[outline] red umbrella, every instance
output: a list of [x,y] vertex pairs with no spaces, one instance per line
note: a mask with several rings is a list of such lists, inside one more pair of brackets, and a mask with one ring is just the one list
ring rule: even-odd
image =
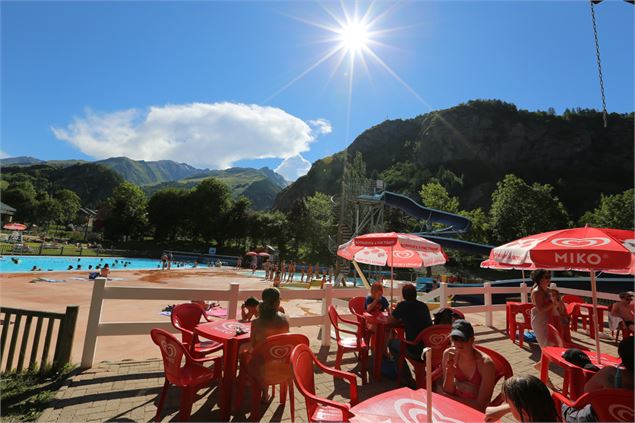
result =
[[[492,249],[490,259],[502,264],[514,266],[534,264],[536,268],[559,270],[590,271],[595,321],[597,323],[596,271],[606,271],[612,273],[635,274],[635,232],[626,230],[585,227],[547,232],[522,238]],[[600,352],[599,340],[595,330],[595,340],[599,360]]]
[[8,223],[3,226],[4,229],[15,231],[23,231],[27,229],[27,226],[23,224],[19,223]]
[[418,268],[446,264],[447,256],[440,245],[421,237],[415,235],[390,232],[392,233],[374,233],[362,235],[354,238],[338,247],[338,256],[361,263],[380,266],[391,266],[391,301],[393,296],[393,268]]
[[244,255],[249,256],[257,256],[258,254],[257,252],[251,251],[249,252],[248,252]]
[[259,255],[258,256],[264,257],[268,257],[271,255],[265,252],[261,252],[257,254]]

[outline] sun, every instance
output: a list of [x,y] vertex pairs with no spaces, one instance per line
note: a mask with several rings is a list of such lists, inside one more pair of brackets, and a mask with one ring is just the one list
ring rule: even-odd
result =
[[355,22],[350,22],[340,28],[337,32],[339,35],[340,46],[348,52],[351,53],[357,53],[367,48],[370,41],[370,32],[367,25],[360,21],[353,21]]

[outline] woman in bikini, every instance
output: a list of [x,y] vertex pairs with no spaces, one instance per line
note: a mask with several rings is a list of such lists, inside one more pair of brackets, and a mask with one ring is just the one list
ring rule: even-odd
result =
[[492,395],[495,384],[495,367],[490,357],[474,348],[474,332],[470,323],[460,318],[453,323],[450,335],[453,345],[446,350],[443,355],[443,394],[451,398],[483,412],[491,400]]

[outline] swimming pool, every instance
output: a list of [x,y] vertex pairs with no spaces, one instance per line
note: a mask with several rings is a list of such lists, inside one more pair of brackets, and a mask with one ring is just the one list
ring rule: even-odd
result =
[[[59,256],[37,256],[7,255],[0,258],[0,273],[30,272],[34,267],[43,271],[56,271],[75,270],[90,271],[95,269],[98,264],[101,268],[107,263],[112,270],[147,270],[161,268],[161,261],[157,259],[131,258],[125,257],[81,257]],[[173,264],[172,268],[193,268],[193,262],[185,262],[181,267]],[[197,267],[208,267],[201,263]],[[72,269],[68,268],[72,265]],[[77,266],[81,266],[80,270]]]

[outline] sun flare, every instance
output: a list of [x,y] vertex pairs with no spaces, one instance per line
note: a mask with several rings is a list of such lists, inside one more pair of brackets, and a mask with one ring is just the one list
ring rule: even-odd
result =
[[349,52],[358,52],[366,48],[370,40],[370,35],[368,26],[361,22],[350,22],[341,28],[338,32],[342,48]]

